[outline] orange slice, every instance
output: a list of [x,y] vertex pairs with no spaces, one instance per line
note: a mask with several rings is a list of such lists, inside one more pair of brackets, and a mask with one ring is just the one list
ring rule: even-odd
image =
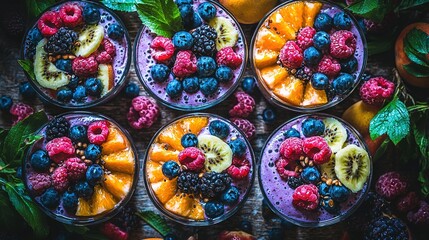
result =
[[317,90],[313,88],[311,84],[307,84],[305,90],[303,99],[302,106],[313,106],[325,104],[328,102],[327,96],[325,91],[323,90]]
[[133,152],[130,150],[126,150],[118,152],[117,152],[107,155],[102,156],[102,160],[104,161],[104,165],[108,170],[113,171],[122,172],[124,173],[133,174],[135,166],[135,161]]
[[79,198],[78,200],[78,204],[76,214],[76,216],[92,216],[91,207],[89,202],[82,198]]
[[204,220],[204,210],[199,200],[195,199],[194,198],[194,202],[191,210],[188,216],[188,218],[196,220]]
[[125,138],[122,133],[118,129],[114,127],[110,127],[108,136],[106,142],[101,145],[102,147],[102,154],[109,154],[123,150],[128,147],[127,146],[127,142]]
[[302,80],[298,79],[293,76],[290,76],[286,78],[287,80],[276,86],[277,87],[273,90],[274,94],[284,101],[293,105],[298,106],[301,104],[303,97],[304,89],[304,85]]
[[182,120],[181,126],[184,132],[187,133],[192,133],[196,135],[198,135],[203,128],[207,126],[208,122],[208,118],[206,117],[190,117]]
[[285,22],[289,24],[296,33],[303,25],[303,17],[302,17],[304,13],[304,2],[300,1],[298,2],[292,3],[280,9],[279,10],[279,11]]
[[271,50],[265,49],[256,49],[255,53],[254,54],[254,58],[255,64],[257,68],[262,68],[276,64],[279,53],[279,52]]
[[279,52],[286,42],[287,41],[274,32],[262,26],[258,33],[256,39],[256,48],[259,49],[266,49],[275,51]]
[[116,198],[121,199],[122,199],[127,195],[131,188],[132,179],[132,175],[128,174],[112,172],[112,173],[104,175],[105,179],[104,183],[103,184],[106,190],[113,194]]
[[175,214],[185,217],[189,216],[190,213],[193,208],[194,202],[194,198],[188,195],[184,194],[178,194],[174,196],[173,196],[169,201],[165,203],[165,208]]
[[269,18],[267,22],[268,27],[278,34],[285,40],[292,40],[296,38],[296,34],[297,30],[296,30],[289,24],[287,20],[284,19],[279,11],[275,11]]
[[116,202],[112,194],[105,190],[102,186],[98,185],[97,184],[94,188],[94,193],[92,197],[92,214],[95,215],[100,214],[106,211],[108,211],[114,208],[116,204]]
[[303,19],[304,19],[304,26],[308,26],[312,27],[314,23],[314,21],[322,6],[322,3],[318,2],[310,2],[306,1],[305,4]]
[[175,123],[169,126],[160,133],[158,137],[158,141],[161,143],[165,143],[167,144],[176,150],[180,151],[183,150],[183,146],[181,144],[181,139],[184,134],[184,130],[181,127],[179,123]]
[[276,66],[267,67],[261,70],[260,72],[263,79],[269,88],[272,89],[277,85],[282,82],[286,81],[286,77],[288,76],[288,73],[286,69],[278,65],[274,65]]
[[164,178],[164,180],[155,183],[151,183],[151,186],[156,196],[160,202],[164,204],[168,202],[176,193],[177,189],[177,178],[170,180],[166,178]]
[[180,152],[175,150],[169,149],[168,145],[163,143],[155,143],[154,145],[153,143],[149,151],[149,159],[156,162],[165,162],[171,160],[178,161],[178,155]]
[[156,162],[149,160],[146,163],[146,173],[148,177],[149,182],[152,183],[158,182],[162,181],[165,177],[162,172],[162,165]]

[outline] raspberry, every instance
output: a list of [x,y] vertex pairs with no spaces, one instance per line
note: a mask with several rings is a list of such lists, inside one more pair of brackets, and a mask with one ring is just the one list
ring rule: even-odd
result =
[[362,85],[359,92],[361,97],[362,101],[370,105],[381,106],[387,100],[391,98],[395,90],[395,84],[388,80],[382,77],[372,77]]
[[72,28],[73,28],[83,23],[82,10],[82,8],[77,4],[72,4],[68,3],[70,4],[64,4],[59,10],[59,15],[61,19],[65,26]]
[[104,38],[99,48],[98,49],[98,53],[96,57],[96,61],[101,64],[105,64],[110,63],[112,62],[113,58],[116,54],[116,50],[115,46],[109,41],[109,39]]
[[283,47],[280,52],[280,53],[279,57],[282,64],[286,67],[291,69],[295,69],[300,67],[303,61],[304,55],[303,57],[303,52],[302,50],[295,41],[288,41]]
[[334,58],[344,59],[349,57],[352,56],[355,51],[356,47],[356,39],[352,32],[351,32],[347,30],[339,30],[341,31],[334,32],[331,36],[330,52],[331,56],[336,57]]
[[151,127],[157,119],[159,115],[159,109],[157,105],[152,101],[148,97],[140,96],[133,99],[127,116],[129,123],[134,129],[138,129],[147,128]]
[[230,116],[233,117],[240,117],[244,118],[249,116],[249,114],[253,112],[255,107],[255,100],[249,95],[242,91],[239,91],[235,93],[235,97],[236,97],[238,103],[229,111]]
[[197,71],[197,59],[195,55],[191,52],[193,51],[179,51],[177,54],[173,69],[172,70],[174,75],[177,77],[181,78],[189,76],[193,74]]
[[75,152],[71,139],[67,137],[62,137],[60,138],[56,138],[50,141],[46,144],[46,149],[51,160],[58,164],[67,159],[71,157],[72,157]]
[[165,62],[169,60],[173,57],[175,50],[174,46],[171,40],[167,38],[158,36],[158,37],[154,38],[152,41],[150,46],[152,51],[151,55],[156,61],[161,62]]
[[69,180],[74,181],[80,180],[80,179],[84,177],[87,169],[87,168],[86,164],[80,159],[75,157],[74,158],[70,158],[65,161],[64,165],[67,170],[67,173]]
[[32,107],[26,104],[22,103],[14,103],[10,109],[9,111],[12,116],[13,124],[14,125],[21,121],[30,115],[34,113],[34,111]]
[[95,75],[98,71],[98,64],[94,56],[87,57],[89,58],[79,57],[75,58],[72,63],[72,69],[75,74],[80,77],[87,77]]
[[231,118],[230,120],[241,130],[242,130],[248,139],[251,139],[255,134],[256,129],[254,125],[249,120],[240,118]]
[[223,48],[216,53],[216,61],[219,66],[222,65],[224,65],[230,67],[231,69],[235,69],[239,67],[242,63],[243,59],[242,58],[239,54],[235,53],[232,47],[226,47],[224,48]]
[[51,176],[49,174],[45,173],[34,173],[30,175],[28,179],[30,189],[37,195],[39,195],[43,193],[43,192],[51,186],[52,182]]
[[317,208],[318,207],[319,199],[318,189],[315,185],[311,184],[305,184],[307,185],[302,185],[296,188],[292,196],[293,199],[292,202],[294,206],[305,210],[313,210]]
[[418,206],[420,200],[416,192],[410,192],[403,196],[401,197],[396,204],[396,208],[399,212],[406,213],[414,209]]
[[100,120],[102,121],[97,121],[92,123],[88,126],[87,135],[90,143],[100,145],[106,141],[109,134],[109,122],[104,120]]
[[321,60],[319,63],[317,71],[326,75],[331,78],[337,76],[341,69],[341,66],[339,62],[335,59],[334,60],[331,56],[325,55]]
[[316,33],[316,31],[314,28],[310,27],[304,27],[299,30],[297,37],[297,42],[298,46],[302,49],[305,49],[313,45],[313,38]]
[[414,224],[424,226],[428,226],[429,224],[429,204],[426,202],[422,200],[421,200],[418,205],[417,211],[410,211],[407,215],[407,220]]
[[232,165],[227,169],[227,173],[234,179],[243,179],[247,177],[250,171],[250,163],[248,159],[237,157],[236,156],[233,158]]
[[403,176],[398,172],[397,172],[391,171],[393,172],[388,172],[380,176],[377,181],[375,187],[376,192],[383,197],[390,201],[395,199],[401,195],[405,193],[408,187],[408,184]]
[[124,231],[123,231],[117,226],[112,223],[108,222],[110,223],[105,223],[101,226],[101,230],[102,234],[106,236],[108,239],[115,240],[127,240],[128,238],[128,233]]
[[292,137],[283,141],[281,145],[280,146],[280,152],[281,156],[288,160],[298,160],[304,154],[303,149],[303,142],[300,138]]
[[332,154],[332,151],[324,138],[319,136],[312,136],[314,137],[310,137],[303,140],[303,150],[306,155],[310,158],[313,159],[316,164],[321,164],[325,163],[329,161]]
[[179,161],[185,169],[192,171],[197,171],[201,170],[204,166],[205,160],[205,154],[199,149],[195,147],[188,147],[179,153],[178,157]]
[[68,188],[69,184],[67,170],[65,167],[59,167],[55,169],[52,175],[52,184],[55,190],[56,190],[59,192],[63,192]]
[[292,160],[288,160],[284,158],[280,157],[275,163],[277,172],[279,173],[280,177],[284,179],[288,179],[288,177],[297,177],[299,176],[297,172],[294,171],[296,166],[297,166],[296,161]]
[[38,24],[38,28],[44,37],[49,37],[55,34],[62,25],[62,21],[58,13],[56,12],[51,11],[47,11],[42,15],[38,21],[37,26]]

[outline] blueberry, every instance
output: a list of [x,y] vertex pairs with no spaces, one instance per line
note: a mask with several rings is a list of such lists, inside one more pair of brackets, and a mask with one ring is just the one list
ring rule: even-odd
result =
[[114,40],[119,41],[121,40],[125,32],[123,28],[123,27],[118,24],[115,23],[110,25],[107,30],[107,33],[110,38]]
[[202,24],[202,20],[200,16],[198,15],[200,14],[194,13],[193,15],[193,19],[191,25],[190,25],[192,30],[193,29],[200,27]]
[[240,194],[240,193],[237,187],[233,186],[231,186],[231,187],[224,191],[221,195],[221,201],[227,205],[231,205],[235,203],[239,200]]
[[46,207],[51,209],[57,207],[59,203],[60,199],[60,196],[58,192],[53,188],[49,188],[42,194],[40,198],[40,202]]
[[341,71],[347,73],[352,73],[356,71],[357,70],[358,62],[356,58],[356,57],[353,56],[349,58],[341,61],[340,62],[341,67]]
[[208,21],[210,20],[216,16],[216,11],[217,11],[216,7],[212,4],[208,2],[207,2],[200,4],[198,7],[198,12],[202,19],[206,20],[204,21]]
[[237,139],[230,141],[229,144],[234,155],[239,156],[239,157],[244,155],[246,153],[247,147],[245,141],[240,138],[237,138]]
[[193,2],[193,0],[177,0],[175,1],[178,6],[180,6],[186,4],[192,4]]
[[350,194],[350,193],[349,189],[342,185],[341,186],[337,185],[332,185],[329,192],[332,199],[338,202],[345,202],[348,198]]
[[196,147],[198,145],[198,141],[197,136],[191,133],[186,133],[188,134],[183,135],[181,139],[181,143],[184,148],[191,147]]
[[232,69],[226,66],[220,66],[220,67],[216,69],[215,75],[216,79],[220,82],[226,83],[232,80],[233,76],[234,76],[233,73]]
[[329,48],[331,43],[329,34],[323,31],[318,31],[313,37],[313,43],[314,47],[320,50],[325,50]]
[[169,96],[173,98],[175,97],[179,97],[182,93],[183,89],[182,85],[180,81],[176,79],[174,79],[168,83],[166,88],[166,92]]
[[177,48],[176,49],[182,50],[186,50],[191,49],[191,48],[193,44],[193,38],[191,34],[189,32],[185,31],[180,31],[176,33],[175,33],[172,40],[173,41],[173,45]]
[[166,162],[162,165],[162,172],[167,178],[172,179],[178,176],[181,170],[179,165],[174,161],[171,160]]
[[74,188],[76,193],[79,197],[82,197],[86,199],[90,198],[93,195],[94,191],[92,187],[90,186],[88,182],[84,181],[81,181],[76,183]]
[[269,235],[268,240],[283,240],[284,238],[284,233],[282,229],[278,228],[274,228],[269,231]]
[[219,82],[214,78],[213,77],[209,77],[207,78],[201,78],[200,81],[200,89],[202,93],[206,96],[216,93],[216,90],[217,92],[219,86]]
[[329,191],[330,193],[330,186],[324,182],[322,182],[318,187],[319,194],[323,196],[328,196],[330,195]]
[[89,166],[86,172],[86,179],[89,185],[94,186],[102,180],[104,173],[104,172],[101,166],[97,164],[91,164],[93,165]]
[[205,213],[208,218],[215,218],[221,216],[224,212],[224,205],[221,203],[213,201],[209,201],[211,202],[207,202],[204,207]]
[[89,144],[85,150],[84,152],[85,156],[85,158],[94,162],[95,161],[100,158],[101,154],[101,147],[99,145],[93,144]]
[[10,109],[13,103],[13,100],[8,96],[1,96],[0,99],[0,110],[6,112],[8,112]]
[[19,89],[19,93],[25,98],[30,99],[36,97],[36,93],[34,89],[28,81],[20,83]]
[[66,103],[70,101],[73,97],[73,91],[70,89],[66,87],[65,88],[61,88],[57,93],[56,97],[58,101]]
[[163,82],[167,80],[169,76],[171,71],[169,67],[164,64],[156,64],[152,66],[150,72],[152,79],[157,82]]
[[140,90],[139,85],[133,82],[129,82],[131,83],[128,83],[125,89],[125,96],[130,99],[132,99],[138,96],[139,96]]
[[202,77],[207,77],[211,76],[215,73],[216,69],[216,62],[213,58],[205,56],[201,56],[197,61],[197,71],[199,76]]
[[103,87],[100,79],[96,78],[88,78],[85,82],[84,84],[86,91],[90,96],[99,97],[101,94]]
[[97,24],[100,20],[100,11],[95,7],[89,4],[87,4],[83,9],[83,15],[84,21],[88,24]]
[[76,89],[79,84],[80,80],[78,77],[73,75],[71,79],[70,78],[70,82],[67,85],[67,87],[73,90]]
[[77,209],[78,203],[78,197],[76,193],[75,192],[71,192],[67,191],[63,194],[62,199],[62,204],[65,210],[70,213],[75,214]]
[[301,174],[301,177],[304,182],[309,183],[315,184],[320,181],[320,177],[321,177],[320,173],[316,167],[308,167],[304,168]]
[[242,220],[239,225],[239,229],[247,233],[252,234],[252,224],[251,222],[246,220]]
[[348,15],[344,12],[339,12],[334,15],[333,20],[334,27],[337,29],[345,30],[349,30],[350,29],[352,25],[352,21]]
[[354,81],[354,77],[351,75],[347,73],[340,73],[340,75],[332,81],[332,86],[336,94],[341,95],[342,95],[349,91],[353,86]]
[[283,134],[286,139],[288,138],[295,137],[300,138],[300,134],[299,131],[294,128],[289,128],[291,129],[286,130]]
[[39,172],[47,171],[49,169],[51,162],[49,157],[46,151],[40,150],[36,150],[31,156],[30,160],[30,164],[34,170],[38,171]]
[[325,130],[325,126],[323,122],[321,120],[310,117],[303,121],[301,126],[302,132],[305,137],[318,136],[319,136],[323,135]]
[[338,213],[338,212],[340,209],[340,207],[338,203],[331,198],[327,197],[329,198],[322,198],[320,203],[321,207],[327,211],[328,212],[334,214]]
[[313,67],[317,66],[322,57],[322,56],[321,52],[317,49],[315,47],[311,46],[304,51],[304,61],[308,66]]
[[273,122],[276,118],[276,114],[274,110],[270,108],[266,108],[263,112],[262,115],[264,122],[269,123]]
[[220,120],[215,120],[209,123],[209,130],[210,134],[218,137],[222,139],[226,138],[229,135],[230,131],[230,127],[224,122]]
[[71,140],[75,143],[82,142],[87,142],[87,128],[83,125],[74,125],[76,126],[72,126],[69,131],[69,136]]
[[251,76],[247,76],[245,77],[244,77],[241,83],[241,87],[245,93],[251,94],[253,93],[256,86],[256,82],[255,77]]
[[170,233],[166,235],[165,235],[163,239],[164,240],[178,240],[179,238],[175,235]]
[[183,88],[183,90],[187,93],[193,94],[199,91],[199,81],[198,77],[187,77],[182,80]]
[[77,102],[83,102],[87,96],[86,89],[85,87],[80,85],[81,86],[77,86],[77,87],[73,93],[73,94],[72,98]]
[[329,79],[325,74],[319,73],[314,73],[312,76],[311,80],[311,84],[314,89],[320,90],[324,90],[328,88],[329,86]]
[[56,69],[57,68],[68,73],[71,73],[72,71],[72,64],[71,60],[65,59],[60,59],[55,62]]
[[194,11],[192,5],[193,4],[182,4],[178,7],[182,19],[183,25],[188,29],[192,28],[193,23],[194,19]]
[[30,41],[34,43],[35,44],[36,44],[41,40],[43,39],[43,36],[39,29],[36,27],[32,29],[29,33],[29,37]]
[[314,24],[314,28],[318,31],[323,31],[328,32],[331,30],[332,26],[332,19],[328,14],[324,13],[319,13],[316,17]]

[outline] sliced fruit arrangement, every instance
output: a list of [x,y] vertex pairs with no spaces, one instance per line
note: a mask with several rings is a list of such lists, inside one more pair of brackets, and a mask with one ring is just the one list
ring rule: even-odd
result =
[[244,137],[236,131],[232,124],[213,116],[186,116],[164,127],[154,139],[150,146],[145,162],[145,172],[147,184],[156,201],[168,212],[191,220],[200,221],[218,218],[235,208],[247,192],[252,178],[252,156]]
[[[42,14],[33,28],[29,32],[24,42],[24,58],[32,62],[33,68],[29,71],[34,71],[35,82],[48,98],[61,105],[70,106],[82,105],[100,98],[107,94],[115,85],[115,80],[119,81],[124,74],[123,69],[126,64],[127,57],[122,56],[128,54],[125,28],[110,13],[97,4],[79,1],[69,1],[54,7]],[[116,65],[122,69],[115,69]]]

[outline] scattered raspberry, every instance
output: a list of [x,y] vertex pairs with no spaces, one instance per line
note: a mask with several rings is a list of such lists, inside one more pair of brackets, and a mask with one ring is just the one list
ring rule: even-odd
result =
[[197,59],[195,55],[191,51],[187,50],[189,51],[179,51],[176,57],[176,58],[173,69],[172,70],[175,76],[181,78],[186,77],[191,75],[197,71]]
[[235,97],[236,97],[238,103],[229,111],[230,116],[233,117],[240,117],[244,118],[249,116],[249,114],[253,112],[255,107],[255,102],[253,98],[249,95],[243,91],[239,91],[235,93]]
[[361,97],[362,101],[368,104],[373,105],[381,106],[384,102],[392,97],[395,90],[395,84],[388,80],[382,77],[374,77],[372,78],[371,78],[362,85],[359,92]]
[[331,56],[336,57],[334,58],[344,59],[349,57],[353,55],[355,51],[356,47],[356,39],[352,32],[347,30],[341,30],[333,33],[330,38],[331,39],[330,52]]
[[75,157],[74,158],[70,158],[65,161],[64,166],[67,170],[67,174],[70,181],[76,181],[81,179],[85,177],[85,175],[87,168],[86,164],[80,159]]
[[286,67],[291,69],[295,69],[300,67],[303,61],[303,52],[302,50],[295,41],[288,41],[283,47],[280,52],[280,53],[279,57],[282,64]]
[[32,107],[26,104],[22,103],[14,103],[10,109],[9,111],[12,116],[13,124],[14,125],[21,121],[30,115],[34,113],[34,111]]
[[319,63],[317,71],[326,75],[331,78],[337,76],[341,69],[341,66],[339,62],[331,57],[332,56],[325,55],[321,60]]
[[62,22],[60,17],[58,13],[56,12],[51,11],[47,11],[42,15],[38,21],[38,28],[44,37],[49,37],[55,34],[62,25]]
[[102,121],[97,121],[92,123],[88,126],[87,135],[90,143],[100,145],[106,141],[109,134],[109,122],[104,120],[100,120]]
[[159,115],[159,109],[157,105],[152,101],[148,97],[140,96],[133,99],[127,117],[130,125],[135,129],[150,128],[156,121]]
[[284,158],[280,157],[275,163],[277,172],[279,173],[280,177],[284,179],[288,179],[288,177],[297,177],[299,176],[297,172],[294,171],[297,165],[296,161],[292,160],[288,160]]
[[173,57],[175,50],[174,46],[171,40],[168,38],[157,36],[157,37],[153,39],[150,46],[152,51],[151,55],[156,61],[161,62],[165,62],[169,60]]
[[101,230],[102,234],[106,236],[108,239],[113,240],[127,240],[128,238],[128,233],[124,231],[123,231],[117,226],[112,223],[104,223],[103,225],[102,223]]
[[205,154],[199,149],[195,147],[188,147],[179,153],[178,157],[179,161],[185,169],[187,169],[191,171],[197,171],[201,170],[204,166],[205,160]]
[[426,202],[422,200],[421,200],[418,205],[417,211],[411,211],[407,214],[407,218],[411,223],[422,226],[428,226],[429,224],[429,204]]
[[60,8],[59,13],[59,15],[61,19],[65,26],[72,28],[73,28],[83,23],[82,10],[82,9],[78,4],[74,4],[68,3],[69,4],[65,4]]
[[303,150],[306,155],[310,158],[313,159],[316,164],[321,164],[325,163],[329,161],[332,154],[332,151],[324,138],[319,136],[312,136],[314,137],[305,138],[303,141]]
[[254,136],[256,129],[255,127],[249,120],[240,118],[231,118],[230,120],[241,130],[242,130],[248,139],[250,139]]
[[28,179],[30,189],[32,189],[36,195],[40,195],[47,189],[51,186],[52,182],[51,176],[49,174],[45,173],[34,173],[30,175]]
[[72,69],[75,74],[80,77],[88,77],[97,74],[98,70],[98,64],[94,56],[87,57],[89,58],[79,57],[75,58],[72,63]]
[[46,144],[46,149],[51,160],[58,164],[73,156],[75,152],[71,139],[67,137],[62,137],[60,138],[56,138],[50,141]]
[[52,175],[52,184],[55,190],[56,190],[59,192],[63,192],[68,188],[69,184],[67,173],[67,169],[64,167],[59,167],[55,169]]
[[227,173],[234,179],[243,179],[247,177],[250,171],[250,164],[249,160],[235,156],[233,159],[232,164],[227,170]]
[[292,202],[294,206],[305,210],[313,210],[317,208],[318,207],[319,199],[318,189],[315,185],[311,184],[305,184],[307,185],[302,185],[296,188],[292,196],[293,199]]
[[310,27],[304,27],[299,30],[297,37],[297,42],[298,46],[302,49],[305,49],[313,45],[313,38],[316,33],[316,31],[314,28]]
[[377,181],[375,187],[376,192],[380,195],[388,200],[393,200],[406,192],[408,185],[408,184],[405,179],[400,173],[392,171],[393,172],[388,172],[380,176]]
[[235,53],[233,48],[231,47],[227,47],[223,48],[216,53],[216,61],[219,66],[221,65],[225,65],[233,69],[239,68],[242,63],[243,59],[242,58],[239,54]]
[[98,53],[96,57],[96,61],[101,64],[105,64],[110,63],[113,61],[113,58],[116,54],[116,49],[109,39],[105,38],[104,38],[99,48],[98,49]]
[[414,209],[418,206],[420,200],[416,192],[409,192],[404,196],[400,197],[397,203],[396,204],[396,208],[399,212],[406,213]]
[[295,137],[291,137],[282,142],[280,146],[280,155],[286,159],[291,160],[298,160],[304,154],[303,149],[303,141],[299,138]]

